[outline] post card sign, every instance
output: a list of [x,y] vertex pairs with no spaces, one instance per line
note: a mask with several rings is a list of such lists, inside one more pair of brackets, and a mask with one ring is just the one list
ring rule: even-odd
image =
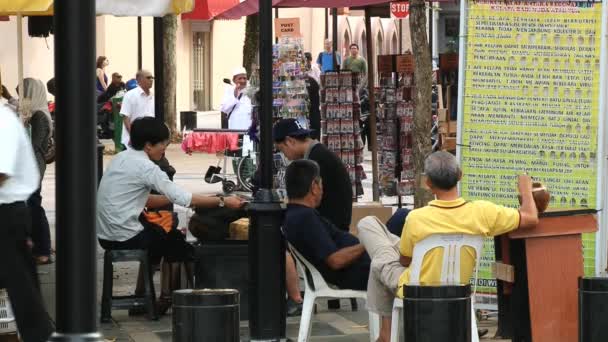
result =
[[[518,206],[516,175],[525,171],[548,187],[552,195],[550,208],[596,208],[600,79],[601,4],[590,2],[507,2],[481,0],[469,3],[467,23],[466,64],[460,71],[465,74],[461,120],[461,160],[464,176],[461,183],[461,195],[468,200],[483,199],[513,207]],[[485,248],[479,285],[492,286],[492,276],[482,271],[493,258],[493,248]],[[585,268],[587,275],[593,270],[594,244],[593,240],[585,242]]]
[[276,18],[274,22],[275,24],[275,34],[277,38],[288,37],[300,37],[300,18]]

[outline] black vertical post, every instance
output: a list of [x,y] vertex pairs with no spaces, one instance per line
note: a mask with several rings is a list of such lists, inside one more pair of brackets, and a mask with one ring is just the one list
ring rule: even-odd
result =
[[[280,9],[276,8],[274,10],[274,18],[277,19],[279,18],[279,10]],[[279,40],[277,36],[275,39],[275,43],[278,44]],[[276,31],[276,28],[275,29]],[[276,37],[276,34],[275,35]]]
[[155,117],[164,121],[164,109],[163,105],[164,101],[163,85],[164,81],[164,74],[163,51],[164,47],[163,34],[163,18],[154,18],[154,78],[155,76],[154,85],[155,107]]
[[142,44],[142,18],[138,16],[137,21],[137,33],[138,41],[137,45],[138,51],[138,70],[141,70],[143,67],[143,54],[142,49],[143,51]]
[[399,42],[398,44],[399,54],[402,54],[403,52],[403,19],[398,19],[399,21]]
[[376,62],[373,52],[374,50],[371,26],[371,16],[369,7],[365,7],[365,14],[366,46],[368,58],[368,87],[369,91],[370,113],[369,119],[370,121],[370,144],[372,147],[372,185],[373,201],[379,201],[379,189],[378,166],[378,152],[377,127],[376,102],[374,88],[375,81],[374,72],[374,66]]
[[259,22],[260,104],[259,112],[260,120],[261,188],[256,194],[254,200],[249,207],[250,224],[249,237],[249,258],[250,290],[249,325],[251,341],[278,341],[285,338],[286,322],[285,293],[285,249],[284,242],[280,229],[282,221],[282,213],[281,204],[273,189],[273,149],[272,128],[273,124],[272,69],[272,0],[259,0]]
[[433,18],[433,12],[432,5],[430,5],[428,11],[429,25],[428,37],[431,60],[431,64],[432,63],[433,57],[433,27],[434,23]]
[[56,325],[57,330],[49,341],[102,341],[101,335],[98,331],[96,315],[96,220],[97,153],[95,109],[95,77],[93,71],[95,67],[95,0],[56,0],[54,4],[55,52],[55,69],[57,92],[56,100],[58,115],[56,119],[57,143],[56,177],[57,231],[56,296],[57,300]]
[[333,60],[334,66],[333,64],[333,69],[334,71],[338,71],[340,66],[338,60],[337,56],[338,50],[338,13],[337,8],[332,8],[332,38],[333,52],[335,57]]
[[325,36],[324,34],[325,39],[328,39],[329,37],[329,18],[328,9],[324,9],[325,23]]

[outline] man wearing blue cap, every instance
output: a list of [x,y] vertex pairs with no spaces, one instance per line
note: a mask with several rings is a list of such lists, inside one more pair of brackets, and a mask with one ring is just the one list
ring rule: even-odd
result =
[[319,213],[330,221],[341,230],[348,231],[351,222],[353,191],[349,174],[339,157],[318,141],[311,138],[312,130],[308,129],[300,122],[295,119],[283,119],[274,124],[273,135],[276,147],[290,160],[307,159],[315,161],[319,166],[325,189],[321,203],[318,209]]

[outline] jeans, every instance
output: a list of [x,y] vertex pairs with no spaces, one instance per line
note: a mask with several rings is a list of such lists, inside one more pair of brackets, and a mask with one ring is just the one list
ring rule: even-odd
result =
[[36,256],[51,256],[51,244],[50,229],[45,210],[42,206],[41,188],[40,188],[31,195],[27,202],[28,207],[30,208],[31,216],[31,236],[33,244],[32,254]]
[[39,289],[39,283],[35,264],[27,244],[28,231],[31,224],[30,211],[25,202],[0,205],[0,215],[3,221],[0,231],[0,288],[6,288],[13,308],[18,329],[24,342],[40,342],[47,341],[54,329],[52,322],[45,308]]

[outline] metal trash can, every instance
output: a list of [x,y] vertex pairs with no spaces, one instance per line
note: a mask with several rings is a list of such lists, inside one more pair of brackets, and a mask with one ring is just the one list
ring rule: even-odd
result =
[[404,290],[405,294],[403,312],[404,328],[403,341],[412,342],[471,342],[471,294],[470,285],[454,286],[406,286]]
[[608,278],[590,277],[579,278],[579,342],[603,342],[608,341]]
[[204,289],[196,290],[189,289],[185,290],[178,290],[173,292],[173,342],[200,342],[204,341],[231,342],[238,342],[240,338],[239,326],[240,322],[239,313],[239,291],[231,289]]
[[197,112],[193,111],[181,111],[180,114],[180,131],[183,131],[185,127],[188,130],[192,130],[196,128],[197,128]]

